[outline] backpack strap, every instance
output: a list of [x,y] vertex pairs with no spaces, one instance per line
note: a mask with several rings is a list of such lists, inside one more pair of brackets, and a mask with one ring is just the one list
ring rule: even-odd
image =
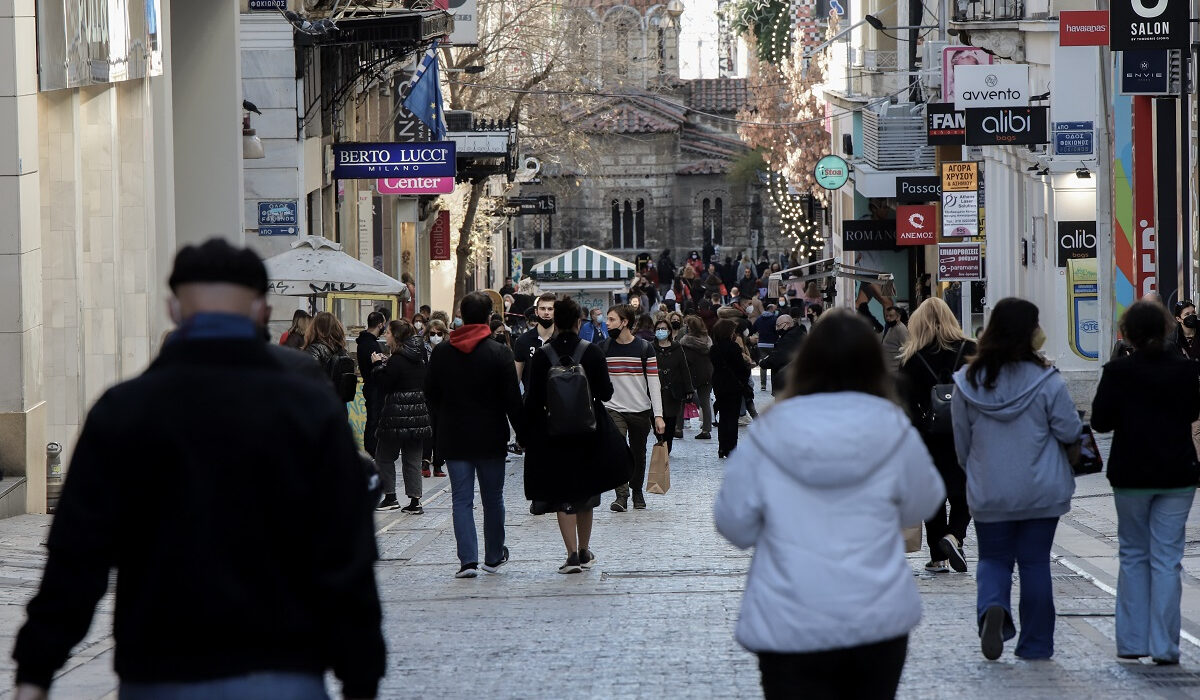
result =
[[915,354],[915,355],[924,365],[934,379],[935,384],[941,383],[941,379],[928,362],[919,349]]
[[584,340],[580,340],[572,354],[571,357],[572,364],[576,365],[580,365],[584,354],[587,348],[590,344],[589,341]]
[[545,352],[550,362],[551,367],[561,364],[561,358],[554,348],[548,343],[539,348],[544,352]]

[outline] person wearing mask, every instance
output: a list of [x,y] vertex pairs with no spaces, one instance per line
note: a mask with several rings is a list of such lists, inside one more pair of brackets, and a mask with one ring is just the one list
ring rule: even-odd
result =
[[312,317],[309,313],[301,309],[299,309],[294,312],[291,324],[287,330],[280,337],[279,344],[297,349],[301,349],[304,343],[305,334]]
[[960,573],[968,570],[962,547],[971,518],[967,497],[966,475],[956,457],[953,433],[933,432],[924,418],[931,412],[931,391],[935,385],[951,383],[953,376],[976,352],[976,345],[965,337],[950,309],[940,298],[933,297],[923,302],[910,318],[909,338],[899,351],[899,382],[913,421],[942,477],[949,506],[948,512],[945,503],[924,523],[930,558],[924,569],[934,573],[946,573],[952,568]]
[[377,443],[376,430],[378,425],[381,397],[377,395],[372,368],[372,357],[378,354],[383,354],[389,347],[380,340],[388,324],[382,312],[374,311],[367,316],[367,325],[356,339],[356,353],[359,370],[362,377],[362,390],[366,412],[363,437],[364,447],[368,454],[374,457]]
[[672,330],[667,317],[662,317],[654,325],[655,342],[654,346],[656,354],[662,395],[663,416],[666,429],[660,439],[665,439],[669,452],[673,446],[673,441],[677,434],[677,427],[680,423],[683,403],[694,399],[694,390],[691,374],[683,348],[671,338]]
[[665,423],[663,416],[662,397],[656,356],[652,345],[632,334],[636,318],[634,309],[628,305],[614,305],[608,309],[607,318],[609,340],[603,344],[611,382],[614,387],[613,397],[603,403],[623,437],[627,438],[633,458],[629,482],[616,488],[616,497],[609,509],[617,512],[627,512],[631,490],[633,507],[640,510],[646,508],[642,487],[645,479],[647,442],[651,429],[657,436],[665,433]]
[[538,296],[534,309],[534,317],[536,325],[515,339],[513,346],[513,353],[515,360],[515,368],[522,385],[527,386],[527,364],[539,348],[548,342],[553,334],[553,311],[557,296],[548,292]]
[[770,356],[778,339],[776,321],[779,315],[776,305],[771,304],[752,324],[752,332],[757,338],[757,345],[759,353],[760,375],[760,389],[766,392],[768,371],[764,364]]
[[[371,359],[374,364],[372,371],[383,403],[378,430],[379,445],[375,462],[382,480],[384,499],[376,510],[398,510],[412,514],[422,514],[421,498],[423,493],[421,468],[424,446],[433,436],[430,417],[423,392],[427,361],[426,346],[409,322],[397,319],[388,325],[387,339],[390,355],[374,352]],[[401,458],[404,490],[410,502],[401,509],[396,493],[396,459]]]
[[737,323],[729,319],[722,319],[715,324],[712,334],[713,343],[710,353],[713,370],[712,382],[718,423],[718,457],[723,459],[729,456],[738,444],[738,418],[750,379],[750,365],[742,347],[737,342]]
[[[631,459],[624,442],[603,403],[611,399],[614,392],[603,351],[596,344],[587,344],[577,359],[588,381],[596,422],[596,430],[573,435],[548,435],[547,385],[552,363],[550,352],[564,365],[572,364],[582,342],[576,332],[581,322],[579,304],[572,299],[566,298],[555,302],[555,334],[551,341],[530,360],[530,384],[524,404],[529,437],[525,459],[525,492],[534,514],[555,513],[567,553],[566,562],[557,570],[563,574],[577,574],[594,566],[597,558],[590,549],[594,509],[600,505],[603,493],[627,481]],[[571,469],[563,469],[563,459],[569,455]]]
[[579,334],[582,339],[594,343],[598,343],[608,337],[607,332],[607,327],[603,310],[598,309],[584,310],[585,317],[580,328]]
[[691,376],[696,403],[700,410],[702,423],[700,432],[694,438],[702,441],[710,439],[713,420],[712,385],[713,366],[710,354],[712,347],[712,341],[706,326],[698,316],[692,315],[686,317],[684,321],[687,332],[679,341],[684,352]]
[[473,508],[475,483],[478,479],[484,522],[485,557],[482,569],[492,574],[508,561],[509,551],[505,543],[503,487],[510,423],[520,444],[526,440],[524,416],[512,352],[489,339],[492,334],[487,324],[492,308],[492,299],[484,292],[471,292],[462,299],[461,308],[464,325],[450,334],[449,341],[439,344],[430,356],[425,385],[425,395],[432,419],[438,455],[446,460],[451,483],[453,525],[460,567],[455,578],[476,578],[479,569],[478,540]]
[[776,341],[771,353],[759,363],[760,371],[770,371],[772,392],[776,396],[780,394],[786,385],[788,368],[795,359],[799,350],[805,339],[807,331],[804,327],[796,324],[792,316],[782,313],[775,317],[775,329]]
[[1134,350],[1131,355],[1110,361],[1104,368],[1092,406],[1091,426],[1099,432],[1114,432],[1106,476],[1113,488],[1117,514],[1120,565],[1116,597],[1116,644],[1118,657],[1129,659],[1148,657],[1161,666],[1180,663],[1181,566],[1186,540],[1186,526],[1200,472],[1191,438],[1191,425],[1200,415],[1200,363],[1190,362],[1164,347],[1171,321],[1160,304],[1141,300],[1130,307],[1120,320],[1120,332]]
[[705,270],[705,266],[700,254],[698,251],[693,250],[689,253],[688,258],[685,264],[693,269],[697,277],[701,276]]
[[[417,335],[423,337],[425,336],[426,330],[429,324],[429,314],[421,311],[413,315],[411,322]],[[422,305],[421,309],[428,308],[423,306]]]
[[725,293],[725,286],[721,275],[716,264],[710,264],[706,273],[702,281],[705,296],[710,299],[715,296],[718,300],[717,305],[720,306],[720,301]]
[[884,328],[881,335],[881,341],[885,359],[890,372],[894,373],[899,370],[901,349],[908,340],[909,336],[909,331],[906,325],[901,319],[901,310],[896,305],[884,310]]
[[951,415],[957,456],[966,471],[968,503],[975,523],[979,554],[977,577],[977,618],[983,656],[994,661],[1003,653],[1003,642],[1017,635],[1010,604],[1014,562],[1019,567],[1021,627],[1015,654],[1024,659],[1045,659],[1053,656],[1055,615],[1050,567],[1050,551],[1059,517],[1069,511],[1075,483],[1064,445],[1077,443],[1083,426],[1063,378],[1038,352],[1046,339],[1038,323],[1038,307],[1023,299],[1007,298],[997,301],[971,364],[956,373]]
[[[445,460],[436,451],[436,435],[431,435],[424,443],[422,457],[421,473],[424,478],[436,477],[443,478],[447,476],[444,470]],[[449,332],[444,322],[440,319],[433,319],[429,323],[424,339],[424,345],[427,358],[432,356],[432,350],[444,342]]]
[[673,311],[668,314],[667,318],[671,331],[672,338],[677,341],[687,333],[683,323],[683,315],[678,311]]
[[[46,698],[56,674],[92,625],[96,606],[114,580],[116,602],[111,612],[119,687],[112,695],[131,698],[324,698],[326,670],[333,669],[346,697],[374,698],[387,664],[374,567],[377,557],[372,506],[345,407],[325,384],[314,381],[279,359],[298,353],[263,342],[269,312],[267,271],[255,252],[215,239],[179,250],[169,278],[169,313],[177,328],[148,370],[103,392],[86,417],[48,536],[46,567],[14,645],[16,698]],[[153,479],[142,478],[129,462],[132,445],[146,445],[160,468]],[[304,507],[304,524],[284,536],[264,523],[284,523],[295,517],[297,507]],[[62,697],[80,697],[66,682]]]
[[1171,336],[1173,348],[1180,354],[1189,359],[1195,360],[1200,359],[1200,343],[1196,342],[1197,329],[1200,328],[1200,317],[1197,316],[1196,307],[1192,301],[1184,300],[1175,303],[1173,310],[1176,322],[1176,326]]
[[[921,619],[921,599],[903,551],[901,528],[926,518],[942,498],[940,479],[910,421],[897,403],[876,335],[850,311],[835,311],[813,330],[812,337],[803,347],[778,404],[749,430],[749,441],[730,458],[713,510],[717,530],[737,548],[755,548],[737,626],[737,642],[758,655],[764,696],[769,700],[798,697],[894,698],[907,655],[908,635]],[[876,440],[863,440],[860,427],[864,422],[875,427]]]

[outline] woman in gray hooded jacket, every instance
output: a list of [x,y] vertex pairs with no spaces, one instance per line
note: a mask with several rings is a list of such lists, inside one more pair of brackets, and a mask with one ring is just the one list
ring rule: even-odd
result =
[[1020,636],[1014,653],[1024,659],[1044,659],[1052,656],[1055,615],[1050,574],[1050,551],[1059,517],[1069,511],[1075,482],[1064,446],[1078,441],[1083,425],[1062,377],[1038,352],[1046,337],[1039,325],[1037,306],[1023,299],[1007,298],[997,303],[970,365],[956,373],[952,413],[957,458],[966,471],[968,504],[975,521],[979,555],[977,578],[977,610],[982,652],[987,659],[995,660],[1002,654],[1004,641],[1016,636],[1010,602],[1014,562],[1020,572]]

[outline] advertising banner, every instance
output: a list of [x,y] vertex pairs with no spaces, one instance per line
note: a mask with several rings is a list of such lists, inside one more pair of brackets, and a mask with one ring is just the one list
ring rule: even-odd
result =
[[1005,64],[988,66],[972,65],[959,65],[954,67],[955,94],[954,103],[956,109],[963,110],[970,108],[1015,106],[1027,106],[1029,98],[1029,66],[1025,64]]
[[848,179],[849,168],[847,162],[842,158],[836,155],[825,155],[818,161],[814,169],[814,177],[818,185],[827,190],[836,190],[845,185]]
[[974,237],[980,235],[979,228],[979,199],[977,191],[963,192],[949,192],[943,191],[942,200],[942,229],[944,237]]
[[927,245],[936,243],[937,205],[922,205],[901,205],[897,207],[896,240],[898,246]]
[[979,170],[978,163],[973,161],[942,162],[942,192],[958,192],[977,191],[979,187]]
[[1048,143],[1047,128],[1048,106],[1031,107],[974,108],[965,110],[966,120],[966,145],[1011,145],[1022,144],[1027,145]]
[[942,69],[943,73],[942,90],[942,102],[954,104],[955,100],[955,80],[954,67],[962,65],[991,65],[994,61],[994,57],[982,48],[971,46],[958,45],[944,47],[942,51]]
[[1150,49],[1152,50],[1129,50],[1121,52],[1118,63],[1119,67],[1119,83],[1121,95],[1161,95],[1170,93],[1169,78],[1169,56],[1167,50]]
[[1077,11],[1061,10],[1059,14],[1059,46],[1108,46],[1110,39],[1109,14],[1108,10],[1095,10]]
[[1068,315],[1069,343],[1071,350],[1080,357],[1089,360],[1099,360],[1100,344],[1100,316],[1098,268],[1098,261],[1094,258],[1088,259],[1073,259],[1068,261],[1067,270]]
[[454,141],[420,143],[363,143],[355,142],[337,143],[332,146],[334,160],[333,179],[376,179],[388,177],[454,177],[456,173],[456,151]]
[[1057,267],[1066,267],[1069,260],[1096,258],[1098,253],[1096,221],[1060,221],[1057,225]]
[[377,180],[376,186],[379,194],[416,195],[449,194],[453,192],[455,185],[455,177],[413,177],[409,178],[381,178]]
[[900,204],[919,204],[929,202],[939,202],[941,198],[941,178],[936,176],[898,177],[896,181],[896,198]]
[[928,103],[927,108],[927,145],[963,145],[965,141],[965,116],[963,112],[955,110],[953,103]]
[[430,260],[451,260],[451,245],[450,214],[448,210],[443,209],[438,212],[429,234]]
[[[1187,48],[1190,40],[1189,10],[1191,0],[1112,0],[1110,11],[1111,24],[1110,37],[1110,47],[1115,51],[1125,51],[1135,49],[1150,49]],[[1154,3],[1147,7],[1147,2]]]
[[454,16],[454,28],[448,39],[448,44],[459,46],[473,46],[478,45],[479,39],[478,0],[438,0],[438,6],[447,5],[441,9],[446,9]]
[[842,220],[843,250],[850,251],[893,250],[897,247],[896,221],[866,220]]
[[939,258],[937,278],[939,282],[966,281],[978,280],[983,279],[982,260],[980,244],[944,244],[939,246],[938,250]]

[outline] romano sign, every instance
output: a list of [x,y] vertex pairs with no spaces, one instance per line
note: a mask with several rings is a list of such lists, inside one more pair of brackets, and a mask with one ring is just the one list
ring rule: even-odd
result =
[[1004,64],[1002,65],[959,65],[954,67],[955,97],[955,109],[960,110],[971,108],[1017,106],[1027,106],[1029,98],[1029,89],[1028,64]]
[[843,249],[847,251],[894,250],[897,246],[896,221],[870,220],[842,220]]
[[1048,143],[1047,128],[1047,119],[1048,107],[1016,107],[978,108],[966,110],[966,145],[972,146],[995,145],[1040,144]]
[[1113,0],[1110,9],[1110,47],[1114,50],[1187,48],[1190,41],[1189,0]]

